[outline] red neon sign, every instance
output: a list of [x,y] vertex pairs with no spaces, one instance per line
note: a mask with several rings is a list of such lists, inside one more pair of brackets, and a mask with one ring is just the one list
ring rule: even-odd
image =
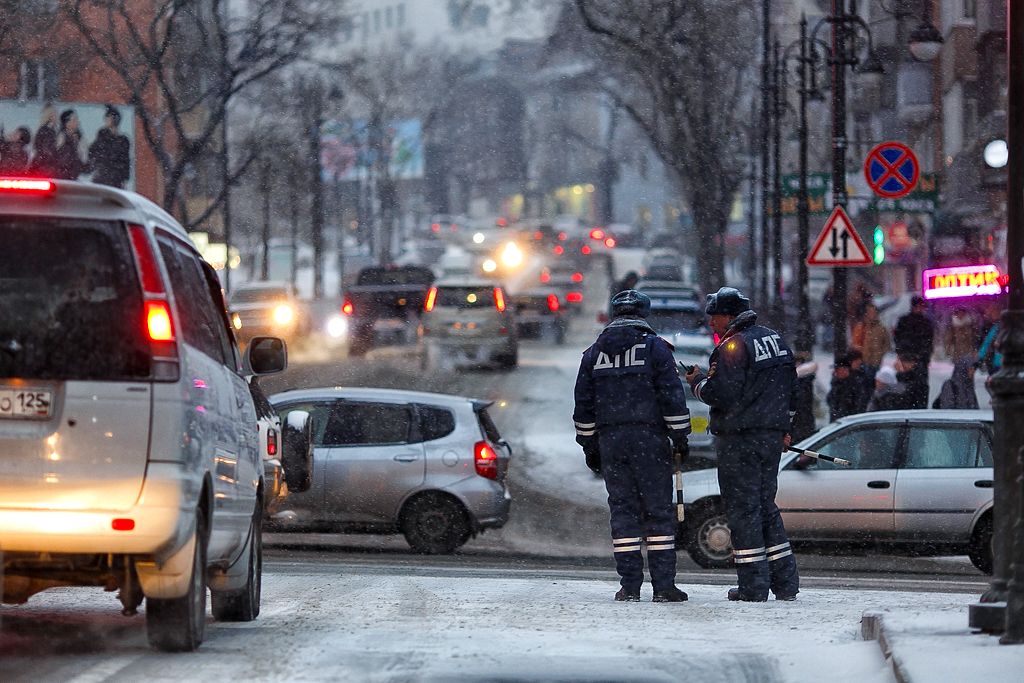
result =
[[923,271],[923,291],[925,299],[933,299],[975,296],[987,296],[1001,294],[1003,287],[999,271],[995,265],[979,265],[930,269]]

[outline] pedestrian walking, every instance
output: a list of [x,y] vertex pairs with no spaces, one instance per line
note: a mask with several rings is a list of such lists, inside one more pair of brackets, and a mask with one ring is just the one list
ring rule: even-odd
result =
[[73,109],[68,109],[60,114],[60,129],[56,143],[56,161],[54,177],[58,179],[77,180],[79,175],[88,172],[87,164],[81,158],[80,146],[82,137],[77,116]]
[[100,129],[88,152],[89,165],[94,169],[93,182],[118,188],[122,188],[130,176],[130,144],[128,138],[119,131],[121,115],[115,107],[108,104],[104,118],[105,127]]
[[57,170],[57,141],[58,131],[57,127],[58,119],[57,112],[53,105],[48,103],[42,108],[40,116],[40,125],[36,133],[33,143],[33,155],[29,169],[30,174],[45,177],[55,177]]
[[940,393],[932,404],[932,408],[939,409],[954,409],[977,410],[979,406],[974,383],[974,376],[977,365],[976,355],[964,355],[956,360],[951,378],[943,383]]
[[797,365],[796,370],[798,381],[798,396],[792,420],[791,438],[794,443],[799,442],[813,434],[817,430],[814,412],[816,372],[819,364],[810,360],[810,354],[796,354]]
[[862,412],[866,409],[871,394],[862,367],[862,357],[860,351],[850,348],[844,356],[835,364],[829,392],[826,399],[830,409],[830,421],[835,421],[844,417]]
[[712,353],[707,375],[695,367],[685,376],[697,398],[710,406],[710,431],[715,435],[720,491],[729,524],[739,587],[728,590],[728,600],[755,602],[766,601],[770,590],[778,600],[794,600],[799,592],[799,579],[795,559],[775,500],[781,452],[790,442],[792,412],[799,402],[797,375],[791,350],[778,332],[756,324],[757,314],[749,309],[749,300],[733,288],[725,287],[707,297],[706,313],[710,318],[710,325],[721,340]]
[[985,310],[985,321],[988,326],[988,330],[977,353],[977,360],[990,376],[1000,369],[1002,361],[1002,354],[998,352],[996,340],[999,329],[999,324],[1002,308],[997,305],[992,305]]
[[975,356],[978,349],[977,343],[978,339],[978,326],[975,316],[965,307],[957,306],[946,321],[944,336],[944,348],[947,358],[955,360],[965,356]]
[[889,352],[892,346],[889,333],[879,318],[878,309],[872,302],[865,306],[863,319],[854,325],[851,338],[851,346],[862,354],[864,375],[869,387],[873,388],[874,376],[880,367],[885,354]]
[[676,513],[672,501],[672,453],[680,462],[688,456],[687,436],[691,429],[684,389],[675,366],[671,345],[657,335],[645,320],[650,312],[650,298],[634,289],[616,293],[611,302],[613,318],[594,343],[584,352],[575,387],[574,419],[578,443],[583,447],[588,466],[603,475],[608,495],[615,562],[621,586],[614,600],[638,602],[644,577],[641,547],[646,541],[648,566],[655,602],[683,602],[688,596],[675,586],[676,565],[675,542],[677,526]]
[[934,325],[927,315],[927,301],[919,296],[914,296],[911,300],[911,311],[899,319],[893,333],[893,339],[895,350],[898,355],[912,356],[927,366],[930,362],[934,348]]
[[29,167],[29,146],[31,142],[31,132],[26,126],[20,126],[14,131],[5,135],[0,134],[0,175],[18,175],[25,174]]
[[898,359],[894,367],[896,373],[897,381],[905,386],[906,409],[924,409],[928,408],[929,386],[928,366],[915,355],[904,352],[904,354],[898,354]]
[[909,408],[906,395],[906,387],[898,382],[896,371],[891,367],[886,366],[879,369],[875,376],[875,389],[868,407],[868,412],[891,410],[900,410]]

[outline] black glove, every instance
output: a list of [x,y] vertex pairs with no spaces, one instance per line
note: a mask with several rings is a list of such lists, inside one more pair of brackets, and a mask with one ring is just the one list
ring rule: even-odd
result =
[[589,437],[576,437],[583,449],[587,467],[596,474],[601,474],[601,463],[598,438],[594,436]]
[[670,436],[673,452],[675,456],[677,465],[680,465],[688,459],[689,455],[689,451],[687,438],[684,434],[680,436]]

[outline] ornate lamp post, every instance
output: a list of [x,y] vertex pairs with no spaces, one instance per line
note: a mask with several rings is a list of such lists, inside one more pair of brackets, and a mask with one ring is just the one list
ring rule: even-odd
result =
[[[832,67],[832,169],[833,205],[845,209],[848,202],[846,187],[846,68],[860,66],[859,73],[878,74],[881,70],[881,64],[874,57],[871,47],[871,34],[868,25],[857,13],[856,0],[849,0],[849,10],[845,9],[847,0],[832,0],[832,13],[817,24],[811,38],[812,46],[816,43],[818,31],[827,23],[832,26],[832,38],[829,61]],[[845,353],[847,348],[846,324],[847,274],[845,267],[834,267],[833,272],[833,313],[834,357],[837,364]],[[857,52],[857,32],[862,32],[868,37],[868,56],[862,64]]]
[[1007,75],[1007,261],[1009,273],[1009,292],[1008,307],[1001,317],[997,344],[1004,358],[1002,368],[988,380],[988,387],[993,399],[995,430],[993,536],[994,571],[990,588],[970,610],[969,626],[993,633],[1003,632],[1001,644],[1024,644],[1024,493],[1021,486],[1024,473],[1024,428],[1020,416],[1024,408],[1024,272],[1021,265],[1024,254],[1024,0],[1007,0]]

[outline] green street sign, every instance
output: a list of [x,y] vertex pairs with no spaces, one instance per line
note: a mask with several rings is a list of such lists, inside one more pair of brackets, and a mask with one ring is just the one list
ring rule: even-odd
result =
[[[830,174],[823,172],[810,172],[807,176],[809,214],[826,214],[830,213],[830,207],[826,207],[825,199],[830,185]],[[799,190],[799,174],[785,174],[781,176],[782,186],[782,196],[780,200],[781,212],[783,216],[794,216],[798,214],[797,197]]]

